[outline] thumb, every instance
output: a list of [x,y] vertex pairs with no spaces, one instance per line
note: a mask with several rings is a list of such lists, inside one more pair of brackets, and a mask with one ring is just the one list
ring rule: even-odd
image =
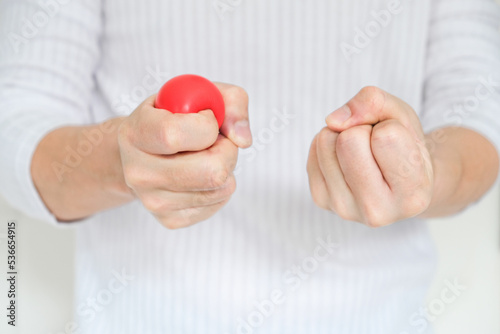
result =
[[326,119],[327,126],[332,130],[336,132],[341,132],[355,126],[362,125],[374,125],[380,122],[391,119],[397,120],[405,127],[419,133],[420,123],[418,117],[410,106],[398,98],[376,87],[365,87],[354,97],[346,104],[328,115]]
[[252,145],[252,136],[250,130],[248,112],[248,95],[242,88],[232,85],[218,82],[214,83],[220,91],[223,97],[225,105],[225,112],[226,112],[224,121],[220,129],[220,132],[233,142],[237,146],[241,148],[246,148]]

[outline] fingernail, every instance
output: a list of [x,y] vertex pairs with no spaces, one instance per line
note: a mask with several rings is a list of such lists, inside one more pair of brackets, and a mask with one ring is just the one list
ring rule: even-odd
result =
[[239,120],[241,121],[237,121],[234,125],[234,130],[235,136],[239,138],[243,145],[247,146],[251,145],[252,141],[252,138],[248,120]]
[[350,118],[352,114],[350,108],[346,105],[345,105],[333,112],[329,115],[327,116],[326,121],[329,124],[340,125],[346,121]]

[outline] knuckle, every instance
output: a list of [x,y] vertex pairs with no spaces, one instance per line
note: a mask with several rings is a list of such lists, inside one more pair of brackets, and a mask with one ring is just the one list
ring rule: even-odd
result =
[[377,228],[385,226],[390,224],[391,222],[377,204],[373,205],[374,204],[365,204],[362,209],[362,214],[363,220],[362,222],[366,225],[372,228]]
[[331,150],[334,146],[337,139],[338,135],[332,131],[328,128],[324,127],[318,134],[317,137],[317,141],[318,149],[321,150]]
[[372,86],[368,85],[370,86],[364,86],[361,90],[361,94],[362,94],[369,97],[376,97],[381,94],[383,94],[383,90],[379,88],[376,86]]
[[168,202],[165,201],[159,197],[150,195],[151,196],[144,196],[140,199],[144,207],[149,211],[153,213],[162,213],[166,211],[170,210],[170,206]]
[[227,99],[231,102],[243,102],[247,103],[249,98],[247,92],[242,88],[241,87],[232,85],[233,86],[228,87],[225,92],[226,94]]
[[316,189],[313,185],[311,188],[311,195],[313,200],[316,205],[322,209],[326,210],[330,210],[330,208],[327,203],[328,203],[327,199],[325,199],[323,195],[318,191]]
[[208,186],[215,189],[223,187],[230,175],[229,168],[223,162],[218,159],[211,159],[214,161],[209,162],[207,167],[208,179]]
[[216,169],[224,169],[228,171],[228,173],[232,172],[235,168],[238,160],[238,155],[239,153],[237,145],[231,144],[223,148],[219,148],[215,150],[211,150],[209,153],[209,159],[212,161],[213,165],[211,170]]
[[357,217],[356,213],[353,209],[349,207],[348,203],[342,198],[338,198],[335,196],[333,196],[329,204],[329,210],[333,211],[337,215],[344,220],[351,221],[356,221]]
[[188,226],[192,223],[185,218],[183,217],[172,217],[164,219],[160,220],[161,224],[165,227],[170,230],[175,230],[183,228]]
[[358,127],[354,127],[340,133],[337,138],[336,142],[338,147],[341,148],[349,147],[356,143],[358,140],[361,129]]
[[200,213],[202,213],[202,208],[186,208],[184,209],[174,211],[176,212],[162,213],[156,215],[156,216],[163,226],[169,229],[174,230],[184,228],[189,226],[200,221]]
[[350,212],[341,211],[337,211],[333,210],[333,212],[343,220],[354,222],[355,222],[358,220],[357,216],[356,216]]
[[177,152],[179,145],[180,145],[182,132],[177,123],[175,122],[169,122],[162,126],[159,136],[160,141],[164,146],[167,151],[173,152]]
[[151,197],[144,197],[140,199],[144,207],[150,212],[154,213],[159,212],[161,211],[160,204],[157,200]]
[[148,185],[150,181],[146,178],[144,173],[141,169],[131,165],[125,165],[123,168],[123,174],[125,182],[130,188],[135,189],[144,187]]
[[334,212],[341,217],[345,219],[346,217],[351,216],[344,200],[340,199],[333,195],[329,202],[329,209]]
[[222,190],[222,194],[223,198],[227,198],[233,195],[236,190],[236,181],[234,176],[232,174],[228,179],[226,183],[226,184]]
[[351,141],[352,143],[352,136],[351,136],[349,131],[342,131],[338,136],[336,144],[337,147],[340,148],[346,147]]
[[218,203],[223,201],[231,197],[234,192],[236,188],[236,182],[234,177],[230,177],[226,183],[226,185],[220,189],[202,192],[198,193],[193,197],[192,206],[195,207],[210,205]]
[[396,144],[400,142],[402,137],[406,135],[405,128],[397,121],[393,120],[391,121],[386,121],[378,124],[374,129],[372,133],[372,141],[373,141],[384,146],[391,146]]
[[204,117],[200,118],[199,123],[197,128],[200,129],[204,129],[208,136],[207,135],[207,140],[212,144],[217,140],[219,133],[219,129],[217,121],[212,115],[211,117]]
[[210,180],[210,184],[212,188],[221,188],[225,183],[229,175],[228,171],[224,168],[219,168],[221,169],[215,169],[211,174]]
[[386,96],[386,95],[385,91],[375,86],[366,86],[366,87],[361,88],[360,95],[363,101],[369,104],[374,110],[378,110],[382,108],[385,102]]
[[406,218],[413,217],[418,215],[422,213],[429,207],[431,200],[430,194],[425,190],[421,189],[413,192],[413,193],[410,197],[409,195],[407,200],[402,203],[402,209]]
[[212,132],[214,130],[218,130],[216,131],[218,134],[219,130],[217,120],[216,120],[211,113],[206,113],[207,110],[211,110],[213,114],[213,110],[209,109],[204,109],[199,112],[194,114],[190,115],[195,117],[191,120],[194,122],[194,127]]

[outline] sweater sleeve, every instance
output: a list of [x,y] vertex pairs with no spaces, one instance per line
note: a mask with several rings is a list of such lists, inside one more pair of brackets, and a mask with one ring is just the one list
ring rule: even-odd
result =
[[0,96],[0,194],[15,208],[32,217],[55,223],[56,219],[44,205],[32,181],[30,170],[32,156],[39,142],[46,134],[59,127],[70,125],[79,125],[91,122],[89,102],[95,88],[94,74],[100,55],[99,39],[102,27],[101,0],[49,0],[45,1],[23,0],[5,0],[0,2]]
[[500,7],[492,0],[438,0],[433,3],[428,39],[423,108],[421,115],[422,123],[426,132],[444,127],[457,126],[471,129],[481,134],[491,141],[500,153]]

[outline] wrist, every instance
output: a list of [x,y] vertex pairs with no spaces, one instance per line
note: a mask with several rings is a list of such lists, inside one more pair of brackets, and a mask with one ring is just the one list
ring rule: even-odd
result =
[[[452,199],[457,196],[463,172],[463,168],[460,153],[444,143],[437,144],[433,142],[433,148],[430,152],[434,180],[433,185],[432,198],[429,207],[419,216],[423,218],[429,218],[445,216],[457,211],[459,209],[449,206],[449,203],[456,202]],[[433,133],[426,135],[426,139],[431,140]]]
[[118,141],[118,130],[125,117],[118,117],[106,121],[102,123],[82,128],[79,132],[79,143],[91,142],[94,147],[92,154],[96,155],[91,159],[87,159],[85,169],[101,188],[101,190],[114,196],[133,199],[134,195],[132,191],[126,184],[124,177]]

